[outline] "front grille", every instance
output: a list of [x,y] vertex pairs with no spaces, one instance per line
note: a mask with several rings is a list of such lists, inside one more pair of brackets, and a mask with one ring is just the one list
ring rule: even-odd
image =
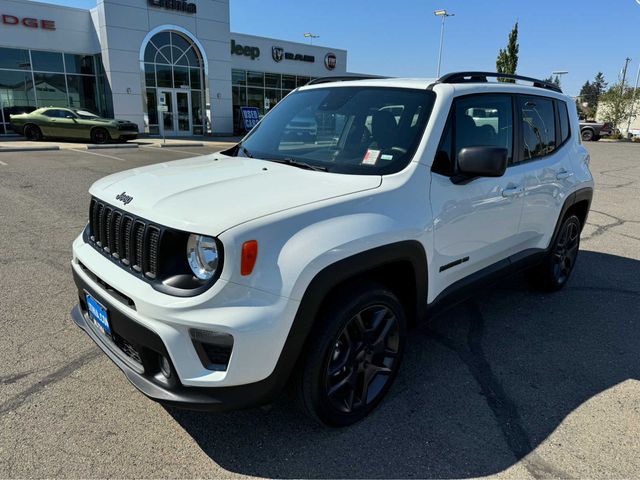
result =
[[94,248],[108,255],[112,261],[119,263],[123,266],[152,279],[156,279],[161,271],[161,240],[163,229],[143,219],[134,216],[94,198],[91,202],[90,209],[89,239]]

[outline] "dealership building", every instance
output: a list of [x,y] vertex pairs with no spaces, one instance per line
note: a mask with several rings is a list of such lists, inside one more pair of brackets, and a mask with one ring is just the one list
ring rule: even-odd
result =
[[153,135],[223,135],[238,131],[241,124],[239,111],[242,106],[257,107],[263,115],[290,91],[314,78],[347,73],[347,51],[231,32],[229,0],[98,0],[95,8],[88,10],[22,0],[0,0],[0,134],[10,133],[9,116],[39,107],[54,106],[86,109],[105,116],[134,121],[141,131]]

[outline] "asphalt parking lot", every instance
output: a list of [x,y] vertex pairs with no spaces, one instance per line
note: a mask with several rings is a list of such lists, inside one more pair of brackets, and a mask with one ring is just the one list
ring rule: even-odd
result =
[[408,477],[462,478],[495,475],[512,478],[573,477],[640,477],[640,247],[640,144],[589,143],[597,189],[588,224],[583,232],[580,258],[568,288],[557,294],[534,294],[518,276],[422,325],[411,340],[399,378],[382,406],[363,422],[342,431],[317,428],[294,409],[286,397],[272,407],[220,415],[166,409],[141,396],[68,316],[78,297],[70,275],[70,244],[85,225],[89,203],[88,186],[100,177],[119,170],[211,152],[215,148],[155,149],[2,153],[0,161],[0,477],[281,477],[403,478]]

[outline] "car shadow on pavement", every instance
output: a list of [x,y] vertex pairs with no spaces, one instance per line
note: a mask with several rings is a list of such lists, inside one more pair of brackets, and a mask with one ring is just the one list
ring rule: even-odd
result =
[[333,430],[316,426],[293,407],[285,398],[268,411],[258,409],[226,414],[210,414],[167,409],[213,461],[231,472],[254,476],[289,478],[384,478],[426,477],[453,478],[490,475],[505,470],[523,458],[523,466],[535,476],[565,477],[569,476],[534,451],[572,412],[596,395],[628,379],[640,379],[640,358],[637,353],[637,342],[640,337],[640,261],[596,252],[582,251],[571,283],[560,293],[542,294],[531,291],[521,276],[512,277],[414,330],[398,379],[384,402],[369,418],[347,429]]

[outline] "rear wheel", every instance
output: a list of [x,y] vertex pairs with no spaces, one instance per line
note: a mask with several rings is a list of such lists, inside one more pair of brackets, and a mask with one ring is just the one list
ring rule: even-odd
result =
[[98,144],[105,144],[109,142],[111,138],[107,130],[103,128],[95,128],[91,133],[91,139],[93,143]]
[[322,424],[337,427],[353,424],[368,415],[383,399],[396,377],[404,350],[406,338],[406,320],[404,310],[396,296],[381,285],[367,282],[352,284],[332,300],[329,306],[317,320],[318,330],[311,336],[313,340],[299,372],[297,383],[298,397],[304,411]]
[[583,141],[591,141],[593,140],[595,135],[593,130],[589,129],[584,129],[583,131],[582,129],[581,136]]
[[37,141],[41,140],[44,138],[41,130],[38,126],[31,124],[25,126],[24,131],[24,135],[27,139]]
[[568,281],[576,263],[579,251],[581,227],[581,223],[576,215],[570,215],[564,221],[561,227],[554,244],[549,254],[542,264],[529,272],[529,279],[533,286],[544,291],[556,291],[562,288]]

